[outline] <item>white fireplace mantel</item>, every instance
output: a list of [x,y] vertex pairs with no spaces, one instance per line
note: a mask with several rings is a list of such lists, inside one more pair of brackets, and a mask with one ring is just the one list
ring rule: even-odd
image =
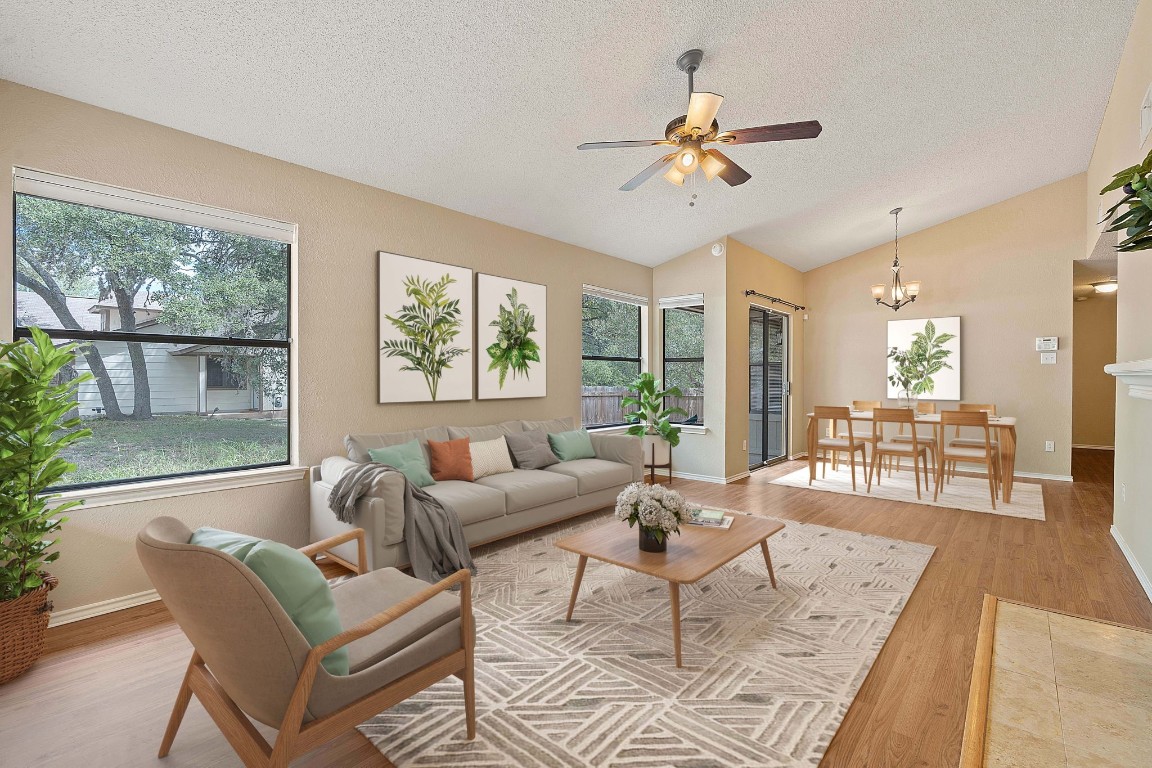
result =
[[1128,385],[1128,394],[1132,397],[1142,399],[1152,400],[1152,358],[1142,360],[1110,364],[1104,367],[1105,372],[1116,377],[1121,381]]

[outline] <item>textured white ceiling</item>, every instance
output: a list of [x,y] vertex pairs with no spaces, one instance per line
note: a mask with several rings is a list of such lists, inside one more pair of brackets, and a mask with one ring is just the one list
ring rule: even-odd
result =
[[[368,0],[207,2],[152,0],[39,0],[0,7],[1,77],[651,266],[727,233],[805,271],[891,238],[890,208],[903,204],[902,229],[915,231],[1085,170],[1137,0],[851,0],[715,0],[697,8],[679,2],[508,0],[425,3]],[[696,88],[724,94],[721,129],[818,118],[825,130],[817,140],[730,147],[727,154],[754,175],[737,189],[716,181],[700,190],[696,208],[688,208],[689,193],[657,178],[630,194],[616,188],[659,156],[661,147],[577,153],[579,142],[661,137],[665,123],[686,110],[686,79],[672,61],[691,46],[706,51]]]

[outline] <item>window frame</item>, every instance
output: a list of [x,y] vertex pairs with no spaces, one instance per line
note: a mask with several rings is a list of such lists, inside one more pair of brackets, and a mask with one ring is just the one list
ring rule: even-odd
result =
[[[699,307],[701,317],[706,318],[707,312],[703,294],[661,299],[659,305],[661,312],[661,370],[663,386],[668,387],[668,374],[667,367],[669,363],[700,363],[703,370],[706,365],[706,343],[702,334],[701,345],[704,352],[701,356],[681,357],[669,357],[666,353],[668,348],[667,339],[667,312],[684,310]],[[687,428],[706,429],[705,407],[707,400],[707,389],[701,400],[700,420],[693,424],[685,424],[681,422],[671,422],[682,429]],[[667,407],[667,397],[663,406]]]
[[[647,358],[645,352],[647,336],[647,315],[648,303],[647,298],[583,284],[581,295],[581,307],[585,296],[591,296],[603,300],[612,301],[637,307],[637,357],[605,355],[584,355],[583,344],[581,351],[581,368],[585,360],[596,361],[633,363],[637,364],[637,375],[643,372]],[[624,421],[612,423],[591,425],[581,423],[581,428],[589,430],[610,430],[630,426],[629,422]]]
[[148,333],[58,328],[42,329],[49,338],[62,341],[118,342],[150,344],[193,344],[219,347],[284,349],[286,360],[286,456],[279,461],[56,486],[49,491],[59,497],[58,504],[71,498],[96,499],[95,507],[119,502],[122,496],[131,502],[225,488],[234,488],[299,479],[298,364],[296,343],[298,323],[298,228],[295,224],[65,176],[15,167],[13,171],[11,230],[14,248],[12,270],[5,279],[10,279],[11,310],[3,322],[13,339],[31,339],[31,329],[17,324],[17,261],[15,257],[17,200],[20,195],[97,208],[279,242],[286,246],[286,331],[284,339],[255,339],[238,337]]

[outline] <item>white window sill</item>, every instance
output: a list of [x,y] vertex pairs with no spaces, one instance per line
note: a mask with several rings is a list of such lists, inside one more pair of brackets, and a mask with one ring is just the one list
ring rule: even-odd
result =
[[681,433],[684,434],[708,434],[708,428],[703,425],[680,425]]
[[102,487],[65,491],[48,503],[53,507],[70,500],[83,499],[84,503],[80,510],[187,495],[276,483],[306,480],[308,467],[292,466],[271,467],[121,484]]
[[[626,434],[627,426],[611,426],[609,427],[600,427],[584,428],[591,434]],[[708,434],[708,427],[701,425],[680,425],[681,434]]]

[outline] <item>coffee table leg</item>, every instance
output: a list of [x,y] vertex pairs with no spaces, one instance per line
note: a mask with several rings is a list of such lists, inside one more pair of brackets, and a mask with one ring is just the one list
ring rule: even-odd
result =
[[681,629],[680,616],[680,602],[679,583],[669,581],[672,622],[673,636],[676,666],[678,668],[682,667]]
[[760,542],[760,544],[764,558],[770,577],[771,583],[774,589],[777,588],[776,580],[767,543],[767,541],[765,540]]
[[581,555],[579,559],[566,617],[566,621],[570,621],[572,616],[587,561],[587,556]]

